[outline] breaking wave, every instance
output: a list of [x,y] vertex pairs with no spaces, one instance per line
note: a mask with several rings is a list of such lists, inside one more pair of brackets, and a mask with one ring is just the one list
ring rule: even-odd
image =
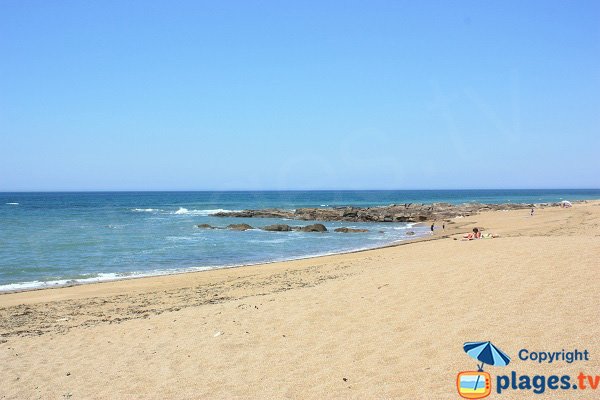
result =
[[231,212],[236,210],[218,209],[213,209],[193,210],[195,209],[190,210],[186,208],[182,207],[181,206],[178,210],[173,213],[173,214],[180,215],[191,215],[206,216],[215,214],[221,212]]

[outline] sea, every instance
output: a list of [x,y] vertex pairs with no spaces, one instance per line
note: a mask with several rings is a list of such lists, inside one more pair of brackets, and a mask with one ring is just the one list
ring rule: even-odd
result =
[[[241,266],[347,252],[378,247],[430,234],[427,227],[405,223],[370,223],[324,222],[329,231],[325,233],[287,232],[267,232],[258,228],[271,224],[308,225],[312,221],[293,221],[278,219],[251,219],[214,217],[218,211],[268,208],[293,209],[306,207],[371,206],[395,204],[445,202],[454,204],[471,202],[492,203],[535,203],[568,200],[600,199],[600,190],[410,190],[388,191],[226,191],[168,192],[90,192],[16,193],[0,192],[0,291],[24,290],[75,284]],[[204,223],[222,227],[232,223],[248,223],[257,229],[243,231],[198,229],[195,225]],[[336,233],[332,230],[341,226],[369,229],[364,233]],[[413,231],[415,236],[408,236],[407,231]]]

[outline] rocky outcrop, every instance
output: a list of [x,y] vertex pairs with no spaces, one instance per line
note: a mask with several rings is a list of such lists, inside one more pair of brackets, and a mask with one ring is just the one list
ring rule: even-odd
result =
[[216,229],[216,227],[214,227],[209,224],[200,224],[196,225],[197,228],[204,229]]
[[300,228],[301,231],[306,232],[326,232],[327,230],[327,228],[322,224],[311,224],[313,225],[308,225]]
[[231,224],[227,226],[227,229],[239,231],[243,231],[251,229],[255,229],[253,227],[247,224]]
[[340,227],[342,228],[338,228],[334,229],[334,232],[349,233],[355,233],[364,232],[368,232],[368,229],[360,229],[356,228]]
[[273,224],[275,225],[270,225],[262,227],[261,229],[267,231],[278,231],[282,232],[287,231],[291,231],[292,229],[293,228],[288,225],[284,224]]
[[470,216],[482,211],[490,211],[524,209],[535,207],[556,206],[560,203],[550,204],[524,204],[516,203],[492,204],[468,203],[457,205],[445,203],[421,204],[408,203],[404,204],[392,204],[387,206],[373,207],[345,207],[323,208],[301,208],[294,210],[267,209],[259,210],[248,210],[232,212],[221,212],[211,215],[218,217],[274,218],[283,218],[310,221],[338,221],[361,222],[420,222],[454,218],[460,216]]

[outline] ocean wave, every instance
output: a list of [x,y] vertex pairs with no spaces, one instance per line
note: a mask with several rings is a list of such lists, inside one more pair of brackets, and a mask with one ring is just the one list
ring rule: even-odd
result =
[[62,279],[50,281],[32,281],[0,285],[0,292],[13,291],[29,290],[72,285],[114,280],[121,279],[125,277],[114,273],[100,273],[93,277],[72,279]]
[[167,236],[165,239],[170,242],[180,242],[199,241],[206,240],[206,238],[199,236]]
[[412,228],[419,223],[406,223],[402,226],[398,227],[394,227],[391,229],[396,230],[404,230]]
[[218,268],[226,268],[235,267],[239,265],[225,265],[216,267],[195,267],[175,269],[160,269],[142,272],[118,273],[99,273],[93,277],[69,279],[61,279],[49,281],[34,281],[22,282],[0,285],[0,293],[5,292],[24,291],[77,285],[93,283],[131,279],[154,276],[160,276],[203,271]]
[[19,203],[17,202],[9,202],[4,204],[8,205],[19,205]]
[[190,210],[186,208],[182,207],[180,207],[177,211],[173,212],[173,214],[178,215],[190,215],[207,216],[222,212],[234,212],[239,210],[216,209],[206,209],[196,210],[194,209]]
[[168,215],[190,215],[207,216],[221,212],[226,212],[237,211],[239,210],[215,209],[189,209],[184,207],[180,207],[174,211],[167,211],[163,209],[151,208],[137,208],[131,209],[132,212],[145,213],[170,214]]
[[277,238],[279,239],[264,240],[260,240],[256,239],[250,240],[247,242],[255,244],[262,243],[278,244],[287,242],[291,240],[290,238]]
[[114,225],[110,224],[105,226],[107,227],[105,228],[112,229],[121,229],[126,225]]

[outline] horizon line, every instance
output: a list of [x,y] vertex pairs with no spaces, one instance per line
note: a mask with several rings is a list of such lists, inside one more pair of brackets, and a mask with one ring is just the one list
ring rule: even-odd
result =
[[183,193],[196,192],[200,193],[203,192],[328,192],[332,191],[339,192],[362,191],[434,191],[493,191],[500,190],[505,191],[512,190],[516,191],[533,190],[562,190],[566,191],[571,190],[600,190],[600,188],[583,187],[581,188],[556,188],[545,187],[541,188],[459,188],[453,189],[445,188],[423,189],[328,189],[146,189],[141,190],[137,189],[124,189],[76,190],[69,189],[65,190],[0,190],[0,194],[13,193],[131,193],[135,192],[142,193],[150,193],[179,192]]

